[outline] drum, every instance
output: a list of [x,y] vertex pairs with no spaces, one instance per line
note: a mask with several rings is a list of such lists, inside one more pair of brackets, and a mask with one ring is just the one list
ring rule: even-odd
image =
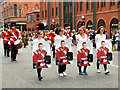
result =
[[23,48],[22,47],[22,41],[20,40],[16,40],[14,44],[16,45],[17,49]]

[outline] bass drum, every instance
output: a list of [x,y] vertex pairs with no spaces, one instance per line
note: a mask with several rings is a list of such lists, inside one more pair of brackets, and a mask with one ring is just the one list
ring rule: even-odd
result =
[[17,49],[23,48],[22,47],[23,45],[21,40],[16,40],[14,44],[16,45]]

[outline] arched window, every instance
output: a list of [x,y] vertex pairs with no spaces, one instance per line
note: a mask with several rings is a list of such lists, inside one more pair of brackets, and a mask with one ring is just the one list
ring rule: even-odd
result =
[[98,23],[98,29],[101,25],[102,26],[106,27],[105,23],[103,19],[100,19]]
[[93,24],[91,20],[90,19],[87,23],[86,27],[88,30],[93,29]]
[[17,5],[15,3],[14,8],[14,16],[17,16]]
[[111,31],[110,35],[112,36],[112,32],[116,32],[118,29],[118,24],[119,20],[117,18],[113,18],[110,23],[110,33]]

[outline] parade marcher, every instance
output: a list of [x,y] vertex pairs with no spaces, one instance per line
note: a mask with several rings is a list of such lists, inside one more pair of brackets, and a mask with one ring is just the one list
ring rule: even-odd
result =
[[97,33],[95,37],[95,42],[96,44],[97,40],[106,40],[105,29],[106,28],[102,26],[101,25],[98,29]]
[[86,34],[85,35],[85,30],[83,28],[79,28],[78,31],[79,34],[76,36],[76,42],[77,44],[79,40],[88,40],[88,38]]
[[63,40],[68,38],[64,35],[64,28],[60,28],[58,29],[59,31],[59,35],[56,35],[54,39],[63,39]]
[[22,40],[24,44],[24,47],[25,49],[28,44],[28,35],[25,30],[22,34]]
[[[66,39],[68,38],[64,35],[64,30],[65,29],[61,28],[56,29],[59,31],[59,35],[56,35],[54,39],[54,40],[61,39],[63,40]],[[55,46],[53,46],[53,59],[55,56]]]
[[4,50],[4,56],[8,55],[6,56],[9,57],[9,53],[10,49],[8,48],[10,48],[8,43],[9,39],[7,38],[9,38],[8,29],[8,25],[6,23],[4,26],[5,30],[2,32],[1,37],[3,38]]
[[31,44],[31,49],[33,45],[33,42],[38,42],[45,41],[44,37],[43,39],[43,34],[44,26],[42,25],[40,24],[42,23],[38,24],[38,30],[36,36],[36,37]]
[[[98,40],[106,40],[105,29],[106,28],[102,26],[101,25],[98,29],[97,33],[95,37],[95,45],[97,41]],[[97,72],[99,73],[100,72],[99,67],[98,61],[97,63]]]
[[67,54],[69,50],[70,49],[65,46],[65,41],[63,39],[61,42],[61,48],[60,46],[57,50],[56,48],[56,58],[58,61],[59,62],[58,69],[59,76],[66,76],[66,72],[65,74],[66,68],[66,64],[68,64],[67,58]]
[[99,65],[102,64],[103,64],[105,72],[105,74],[111,73],[110,72],[107,68],[108,61],[107,60],[107,54],[109,50],[106,46],[105,48],[105,41],[102,41],[101,43],[101,47],[97,49],[97,69],[99,74],[100,72]]
[[[86,48],[86,42],[83,42],[82,45],[83,48],[79,50],[78,51],[77,57],[79,70],[79,75],[83,75],[84,72],[86,76],[87,75],[88,75],[87,71],[86,71],[88,64],[87,58],[89,53],[90,53],[90,50]],[[83,65],[84,66],[84,70],[83,73],[81,69]],[[79,64],[80,64],[80,65],[79,66]]]
[[10,38],[11,52],[11,61],[16,61],[16,58],[18,50],[15,44],[14,45],[15,41],[18,41],[16,40],[20,39],[20,34],[19,30],[15,28],[16,24],[17,23],[12,22],[11,24],[12,30],[8,31],[10,32],[9,35],[10,33]]
[[41,43],[39,43],[38,46],[39,49],[35,51],[33,57],[33,62],[36,64],[38,76],[39,81],[40,80],[44,79],[43,78],[41,75],[42,68],[43,68],[47,67],[45,65],[45,61],[44,60],[45,56],[47,53],[47,51],[43,49],[43,44]]

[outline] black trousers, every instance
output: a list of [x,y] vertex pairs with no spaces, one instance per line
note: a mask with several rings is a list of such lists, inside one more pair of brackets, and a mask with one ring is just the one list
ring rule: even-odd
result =
[[[107,64],[103,64],[105,72],[107,69]],[[100,64],[97,62],[97,69],[99,69]]]
[[16,45],[12,44],[11,45],[11,59],[15,60],[16,58],[17,53],[17,49]]
[[41,76],[41,74],[42,68],[37,68],[38,78],[42,77]]
[[[83,66],[79,66],[79,72],[82,72],[82,69],[81,71],[82,67]],[[86,71],[87,67],[88,66],[84,66],[84,71]]]
[[62,73],[65,72],[66,68],[66,64],[64,65],[59,65],[58,68],[58,73]]
[[55,58],[55,46],[52,47],[53,53],[53,58]]
[[4,54],[6,57],[6,53],[8,57],[9,55],[9,51],[10,51],[8,43],[9,42],[5,43],[4,44]]

